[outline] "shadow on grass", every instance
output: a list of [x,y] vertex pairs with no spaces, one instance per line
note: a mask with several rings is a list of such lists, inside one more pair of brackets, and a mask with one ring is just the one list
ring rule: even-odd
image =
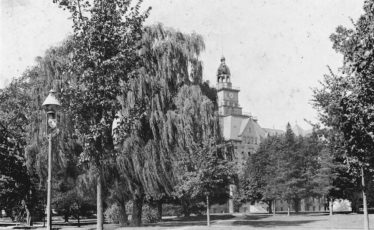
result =
[[[82,220],[79,225],[77,222],[66,222],[56,221],[52,221],[52,225],[53,229],[57,229],[55,230],[62,229],[68,227],[82,227],[90,225],[95,225],[97,221],[93,220]],[[8,226],[13,226],[12,229],[31,229],[44,228],[46,224],[43,226],[41,222],[37,222],[33,223],[36,225],[32,226],[28,226],[24,223],[17,225],[16,224],[10,225]],[[0,227],[1,229],[1,224]]]
[[[144,224],[144,226],[151,227],[175,227],[192,226],[199,226],[206,225],[206,221],[198,221],[180,222],[175,221],[173,222],[161,222],[153,224]],[[215,222],[211,222],[212,224]]]
[[[206,225],[206,219],[207,219],[206,215],[202,215],[200,216],[180,217],[171,219],[163,220],[160,222],[152,224],[146,224],[143,226],[148,226],[167,227],[172,227],[193,226],[199,226]],[[211,224],[213,224],[218,220],[229,220],[235,218],[235,216],[233,215],[212,215],[210,216]]]
[[271,217],[271,215],[265,214],[266,215],[257,214],[255,215],[248,215],[241,217],[241,219],[246,220],[257,220]]
[[[199,215],[199,216],[181,217],[174,218],[169,220],[164,220],[168,222],[175,221],[206,221],[207,218],[206,215]],[[236,216],[228,214],[226,215],[219,214],[221,215],[211,215],[210,218],[212,220],[226,220],[236,218],[234,217]]]
[[76,222],[66,222],[68,223],[63,222],[53,223],[53,225],[60,226],[72,226],[76,227],[88,225],[96,224],[96,221],[90,221],[88,222],[82,222],[79,224]]
[[13,226],[16,224],[12,223],[0,223],[0,228],[3,227]]
[[320,220],[305,220],[295,221],[297,220],[291,221],[254,221],[246,220],[248,221],[242,220],[244,221],[236,221],[232,222],[232,225],[250,226],[253,227],[288,227],[286,226],[293,227],[318,221]]

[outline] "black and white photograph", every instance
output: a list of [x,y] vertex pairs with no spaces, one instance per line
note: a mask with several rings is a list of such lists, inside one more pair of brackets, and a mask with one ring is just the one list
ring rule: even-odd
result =
[[96,230],[235,230],[254,229],[303,230],[374,229],[374,0],[83,0],[0,0],[0,229]]

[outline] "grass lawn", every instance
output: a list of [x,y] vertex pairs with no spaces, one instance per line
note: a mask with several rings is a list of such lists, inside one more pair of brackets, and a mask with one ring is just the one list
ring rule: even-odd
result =
[[[337,214],[330,217],[328,214],[305,214],[286,216],[288,215],[263,215],[259,214],[245,215],[237,214],[235,215],[212,215],[211,220],[211,226],[207,228],[205,216],[195,216],[187,218],[180,218],[166,219],[159,223],[140,227],[120,227],[114,224],[105,224],[104,229],[108,230],[112,230],[116,229],[121,230],[186,230],[234,230],[255,229],[266,230],[270,229],[283,230],[295,230],[299,229],[318,230],[335,230],[340,229],[344,230],[353,229],[363,229],[363,214]],[[79,228],[74,226],[64,225],[54,225],[59,229],[67,230],[72,229],[88,230],[95,229],[96,225],[93,224],[85,225]],[[370,229],[374,229],[374,213],[369,216],[371,225]],[[18,229],[25,229],[20,226]],[[32,229],[44,229],[42,228],[34,228]]]
[[[237,215],[233,216],[227,215],[216,215],[212,216],[212,222],[210,227],[204,226],[206,223],[204,217],[199,217],[186,219],[184,218],[167,221],[151,226],[138,228],[118,228],[122,230],[137,230],[144,229],[161,230],[165,229],[186,230],[206,230],[210,229],[225,230],[259,229],[263,230],[272,229],[286,230],[307,229],[312,230],[335,229],[363,229],[363,215],[357,214],[338,214],[331,216],[324,214],[306,214],[302,215],[293,215],[289,216],[285,215],[278,215],[274,216],[270,215]],[[372,224],[370,229],[374,229],[374,213],[369,217]]]

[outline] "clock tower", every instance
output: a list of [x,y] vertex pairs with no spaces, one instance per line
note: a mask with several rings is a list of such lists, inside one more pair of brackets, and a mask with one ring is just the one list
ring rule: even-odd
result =
[[238,94],[240,90],[232,87],[230,70],[229,69],[225,62],[225,58],[223,56],[221,59],[221,63],[217,71],[217,85],[218,107],[218,114],[221,116],[237,115],[242,116],[242,109],[239,105],[238,100]]

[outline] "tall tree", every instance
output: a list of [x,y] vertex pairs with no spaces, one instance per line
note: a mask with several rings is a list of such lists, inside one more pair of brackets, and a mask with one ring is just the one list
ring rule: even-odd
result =
[[361,179],[361,188],[363,200],[364,212],[364,223],[365,229],[369,229],[369,222],[367,210],[367,182],[372,180],[373,147],[374,129],[373,123],[374,103],[374,94],[372,90],[374,85],[373,69],[374,65],[373,52],[374,39],[373,35],[374,15],[374,1],[368,0],[364,2],[364,13],[357,21],[353,23],[353,28],[346,28],[339,26],[334,34],[330,37],[333,42],[333,48],[343,55],[343,65],[338,75],[330,73],[330,76],[326,76],[320,89],[316,89],[314,94],[315,104],[321,115],[321,121],[326,125],[341,135],[347,161],[350,167],[351,173]]
[[[121,144],[121,153],[118,157],[119,168],[128,185],[133,196],[133,203],[140,206],[134,205],[133,221],[138,225],[141,219],[140,212],[135,210],[136,206],[140,210],[143,198],[145,194],[157,199],[159,194],[171,194],[176,181],[173,173],[174,161],[178,159],[176,132],[177,124],[177,115],[175,98],[181,88],[185,85],[190,85],[193,81],[196,85],[201,82],[202,74],[199,55],[204,46],[201,36],[195,34],[187,35],[171,29],[165,29],[161,24],[145,28],[140,51],[141,65],[137,72],[137,76],[128,81],[124,86],[121,102],[122,106],[121,114],[122,120],[116,130]],[[127,126],[129,119],[135,118],[132,126]]]
[[[37,177],[27,167],[27,160],[25,154],[25,149],[27,145],[28,135],[28,127],[30,112],[30,95],[27,90],[33,85],[28,82],[27,74],[18,79],[14,79],[10,85],[0,91],[0,161],[2,166],[0,170],[0,181],[2,189],[0,193],[0,198],[2,206],[11,216],[11,210],[21,206],[26,211],[26,220],[28,225],[32,225],[33,221],[32,216],[38,205],[38,182]],[[23,212],[17,214],[19,215]]]
[[[263,201],[268,204],[270,213],[274,199],[282,199],[288,202],[289,208],[292,204],[296,213],[300,207],[300,200],[307,197],[329,195],[333,188],[336,177],[336,171],[331,172],[331,163],[323,150],[325,144],[315,131],[311,136],[303,137],[296,137],[288,124],[286,134],[276,136],[269,136],[261,143],[259,148],[256,153],[250,156],[245,167],[245,172],[241,179],[241,187],[239,187],[241,202],[248,202]],[[325,178],[329,178],[328,182]]]
[[282,136],[270,136],[262,141],[257,152],[249,157],[246,163],[244,173],[240,179],[239,194],[240,194],[239,198],[241,202],[248,202],[265,201],[269,206],[269,212],[271,212],[271,207],[274,200],[280,198],[278,174],[280,170],[280,163],[282,151]]
[[83,144],[83,151],[81,155],[81,161],[86,163],[97,172],[97,229],[103,229],[103,209],[102,190],[103,175],[108,161],[114,154],[114,149],[112,135],[112,124],[121,106],[116,97],[121,94],[121,88],[131,77],[131,72],[137,67],[138,59],[138,44],[142,36],[142,24],[149,14],[149,9],[143,13],[139,12],[141,1],[132,6],[130,1],[116,0],[73,1],[65,0],[53,0],[61,7],[71,13],[73,24],[73,40],[75,45],[71,54],[72,59],[68,69],[68,73],[75,76],[62,91],[63,104],[74,116],[73,123]]
[[[28,104],[29,109],[27,131],[27,146],[25,150],[26,165],[29,171],[38,179],[39,186],[43,191],[46,184],[47,172],[47,144],[45,133],[46,123],[45,114],[41,107],[43,101],[51,88],[59,90],[64,83],[71,80],[71,75],[67,74],[67,67],[70,60],[69,54],[72,50],[73,42],[68,38],[60,45],[56,47],[52,47],[46,51],[44,57],[38,57],[36,60],[37,64],[24,73],[25,80],[29,85],[27,92],[29,97]],[[53,189],[56,189],[57,195],[61,183],[71,179],[75,180],[77,176],[77,168],[78,158],[81,148],[77,141],[77,139],[74,135],[74,128],[71,121],[72,117],[70,113],[65,112],[63,113],[58,113],[58,121],[59,135],[53,138],[53,168],[55,173],[52,179]],[[61,196],[66,202],[68,202],[67,197]],[[60,191],[68,192],[66,189]],[[74,190],[73,186],[69,187]]]
[[178,141],[178,155],[176,167],[173,172],[177,178],[177,183],[175,187],[175,192],[178,197],[183,200],[198,201],[206,200],[207,212],[207,223],[210,224],[209,217],[209,208],[210,203],[217,202],[217,196],[222,200],[227,200],[228,196],[228,187],[234,176],[232,159],[228,146],[224,143],[219,131],[218,118],[215,113],[215,108],[213,103],[199,90],[198,86],[183,86],[176,99],[177,111],[177,131],[175,134]]
[[306,190],[304,186],[305,181],[305,177],[302,176],[302,157],[299,146],[302,142],[295,135],[291,128],[290,124],[288,123],[286,128],[286,132],[284,138],[282,152],[282,157],[280,161],[281,166],[279,170],[279,177],[280,182],[281,198],[287,201],[288,206],[288,212],[289,214],[290,205],[294,205],[295,210],[297,213],[299,206],[299,202],[303,195]]

